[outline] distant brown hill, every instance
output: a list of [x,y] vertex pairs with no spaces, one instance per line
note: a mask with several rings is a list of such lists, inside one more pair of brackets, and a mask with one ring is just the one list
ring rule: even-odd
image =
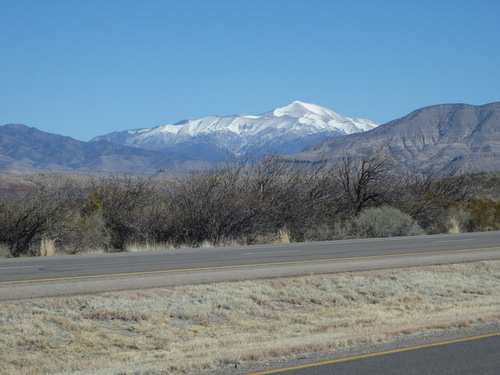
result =
[[306,148],[300,154],[289,156],[289,159],[305,162],[321,159],[338,159],[347,154],[354,155],[364,153],[376,147],[386,147],[395,159],[408,166],[424,169],[431,163],[443,168],[448,168],[454,166],[469,166],[474,171],[493,171],[500,170],[500,102],[478,106],[462,104],[447,104],[431,106],[417,110],[402,118],[393,121],[369,131],[342,137],[329,139],[312,145]]

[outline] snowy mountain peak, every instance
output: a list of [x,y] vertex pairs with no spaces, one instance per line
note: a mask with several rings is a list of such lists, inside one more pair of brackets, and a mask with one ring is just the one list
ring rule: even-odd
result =
[[294,101],[286,106],[282,107],[276,109],[271,112],[276,117],[288,116],[297,118],[310,116],[312,115],[336,117],[344,117],[339,115],[332,111],[312,103],[306,103],[299,101]]
[[113,133],[95,138],[94,140],[104,139],[118,144],[154,150],[166,150],[174,148],[195,151],[200,148],[220,151],[224,153],[242,154],[261,150],[270,149],[276,152],[290,154],[299,152],[308,145],[329,138],[370,130],[380,125],[374,121],[354,118],[348,118],[315,104],[296,101],[258,116],[249,115],[211,116],[196,120],[185,120],[174,125],[165,125],[147,129],[142,129]]

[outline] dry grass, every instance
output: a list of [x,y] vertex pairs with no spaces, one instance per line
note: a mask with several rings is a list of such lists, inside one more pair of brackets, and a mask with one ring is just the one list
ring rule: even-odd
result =
[[54,256],[56,252],[55,240],[50,239],[46,238],[43,238],[41,242],[39,253],[40,256]]
[[168,243],[162,242],[158,243],[146,244],[134,243],[130,243],[125,246],[125,252],[134,252],[155,251],[162,251],[170,249],[175,249],[173,248],[175,247]]
[[476,263],[303,277],[176,287],[153,290],[109,293],[98,295],[52,298],[0,305],[0,374],[62,373],[95,374],[164,374],[191,373],[217,369],[220,373],[229,372],[229,368],[246,361],[259,361],[306,352],[335,350],[363,343],[388,341],[396,335],[411,334],[433,329],[453,329],[500,318],[500,260]]
[[10,252],[7,244],[1,243],[0,244],[0,258],[4,258],[9,256]]

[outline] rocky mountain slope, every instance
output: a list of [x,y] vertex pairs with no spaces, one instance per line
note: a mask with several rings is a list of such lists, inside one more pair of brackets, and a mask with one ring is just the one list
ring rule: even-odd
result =
[[288,158],[299,161],[310,161],[324,158],[329,159],[335,159],[347,154],[355,155],[368,151],[376,147],[386,147],[396,160],[406,165],[424,169],[431,163],[444,167],[461,166],[469,167],[476,171],[487,171],[500,170],[500,101],[486,105],[478,106],[462,104],[449,104],[437,105],[419,109],[402,118],[390,122],[370,131],[339,138],[333,138],[309,146],[300,153]]
[[[290,105],[259,116],[244,115],[223,117],[216,116],[173,126],[179,134],[191,134],[195,137],[162,149],[164,143],[155,144],[155,132],[164,135],[169,133],[169,126],[137,131],[115,133],[111,138],[123,138],[121,142],[130,145],[120,145],[101,138],[88,143],[21,125],[0,125],[0,174],[19,175],[44,171],[50,172],[93,173],[125,173],[151,175],[162,169],[176,172],[203,168],[228,156],[226,146],[236,154],[249,150],[257,145],[252,139],[261,139],[259,145],[268,148],[274,145],[280,150],[297,150],[303,142],[307,143],[324,133],[300,133],[304,129],[328,129],[335,137],[308,146],[301,153],[285,156],[292,161],[305,163],[323,159],[338,159],[347,154],[354,155],[367,152],[377,147],[386,147],[396,160],[406,165],[424,170],[431,163],[441,167],[470,166],[473,171],[500,171],[500,102],[479,106],[460,104],[437,105],[417,110],[404,117],[377,127],[375,123],[365,120],[348,119],[318,106],[295,102]],[[213,144],[208,141],[219,138],[228,144]],[[152,142],[149,150],[132,146],[142,145]],[[283,131],[279,134],[273,131],[281,126]],[[271,127],[269,118],[274,120],[275,126]],[[354,135],[348,132],[363,131]],[[296,139],[295,134],[303,134]]]

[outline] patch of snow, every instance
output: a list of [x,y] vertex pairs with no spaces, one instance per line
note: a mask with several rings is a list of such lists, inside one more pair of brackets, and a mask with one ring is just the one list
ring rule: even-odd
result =
[[264,147],[271,143],[275,144],[280,142],[284,144],[288,141],[316,134],[320,134],[325,137],[351,134],[370,130],[380,125],[374,121],[362,119],[345,117],[333,111],[314,104],[295,101],[285,106],[257,116],[244,114],[228,116],[210,116],[196,120],[184,120],[174,125],[166,125],[150,128],[112,133],[98,138],[108,140],[112,142],[150,149],[162,149],[180,143],[188,142],[193,139],[203,139],[217,147],[221,147],[238,154],[243,149],[248,150],[254,147]]

